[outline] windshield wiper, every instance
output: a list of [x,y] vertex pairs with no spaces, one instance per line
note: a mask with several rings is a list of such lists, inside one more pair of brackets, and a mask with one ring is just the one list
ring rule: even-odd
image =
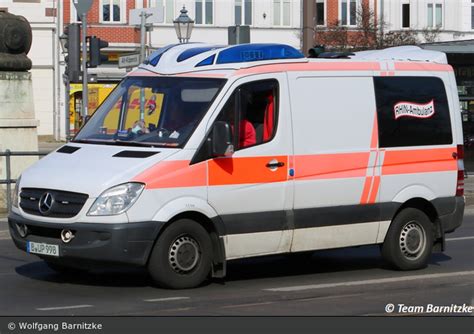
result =
[[157,143],[149,143],[133,141],[123,141],[118,139],[110,141],[109,141],[79,139],[77,140],[73,140],[70,142],[75,143],[95,144],[106,145],[120,145],[125,146],[146,147],[160,147],[164,146],[166,147],[169,145]]
[[159,145],[151,143],[147,143],[134,141],[130,141],[114,140],[113,144],[114,143],[118,145],[130,146],[145,147],[152,147],[159,146]]

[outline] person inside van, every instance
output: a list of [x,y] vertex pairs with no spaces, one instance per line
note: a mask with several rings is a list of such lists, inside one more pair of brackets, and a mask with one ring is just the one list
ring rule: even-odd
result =
[[[242,97],[241,104],[240,117],[241,119],[239,127],[239,148],[243,148],[251,146],[256,144],[256,132],[255,128],[251,122],[246,118],[247,109],[249,101],[250,96]],[[227,121],[231,126],[232,130],[234,129],[235,117],[235,95],[230,98],[230,99],[224,108],[218,120]]]

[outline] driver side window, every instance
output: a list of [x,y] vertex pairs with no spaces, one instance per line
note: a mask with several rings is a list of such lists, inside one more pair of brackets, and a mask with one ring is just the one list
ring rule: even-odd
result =
[[231,96],[223,108],[216,121],[222,121],[226,122],[231,126],[233,137],[234,147],[236,151],[268,142],[272,139],[276,131],[278,111],[278,81],[274,80],[264,80],[241,85]]

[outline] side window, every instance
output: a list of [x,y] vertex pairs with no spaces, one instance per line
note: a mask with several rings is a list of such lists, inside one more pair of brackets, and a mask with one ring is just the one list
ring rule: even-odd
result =
[[380,147],[397,147],[452,144],[452,135],[448,101],[444,85],[441,79],[433,77],[375,77],[374,81],[376,97]]
[[235,150],[238,150],[268,142],[272,139],[276,131],[278,111],[278,82],[275,80],[266,80],[245,84],[236,89],[225,105],[216,121],[224,121],[229,123],[233,129]]

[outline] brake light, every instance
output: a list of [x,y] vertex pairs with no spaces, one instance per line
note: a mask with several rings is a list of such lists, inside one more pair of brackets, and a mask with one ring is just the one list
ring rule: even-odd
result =
[[458,170],[457,177],[456,196],[464,196],[464,146],[462,145],[458,145],[457,148],[457,157],[456,155]]

